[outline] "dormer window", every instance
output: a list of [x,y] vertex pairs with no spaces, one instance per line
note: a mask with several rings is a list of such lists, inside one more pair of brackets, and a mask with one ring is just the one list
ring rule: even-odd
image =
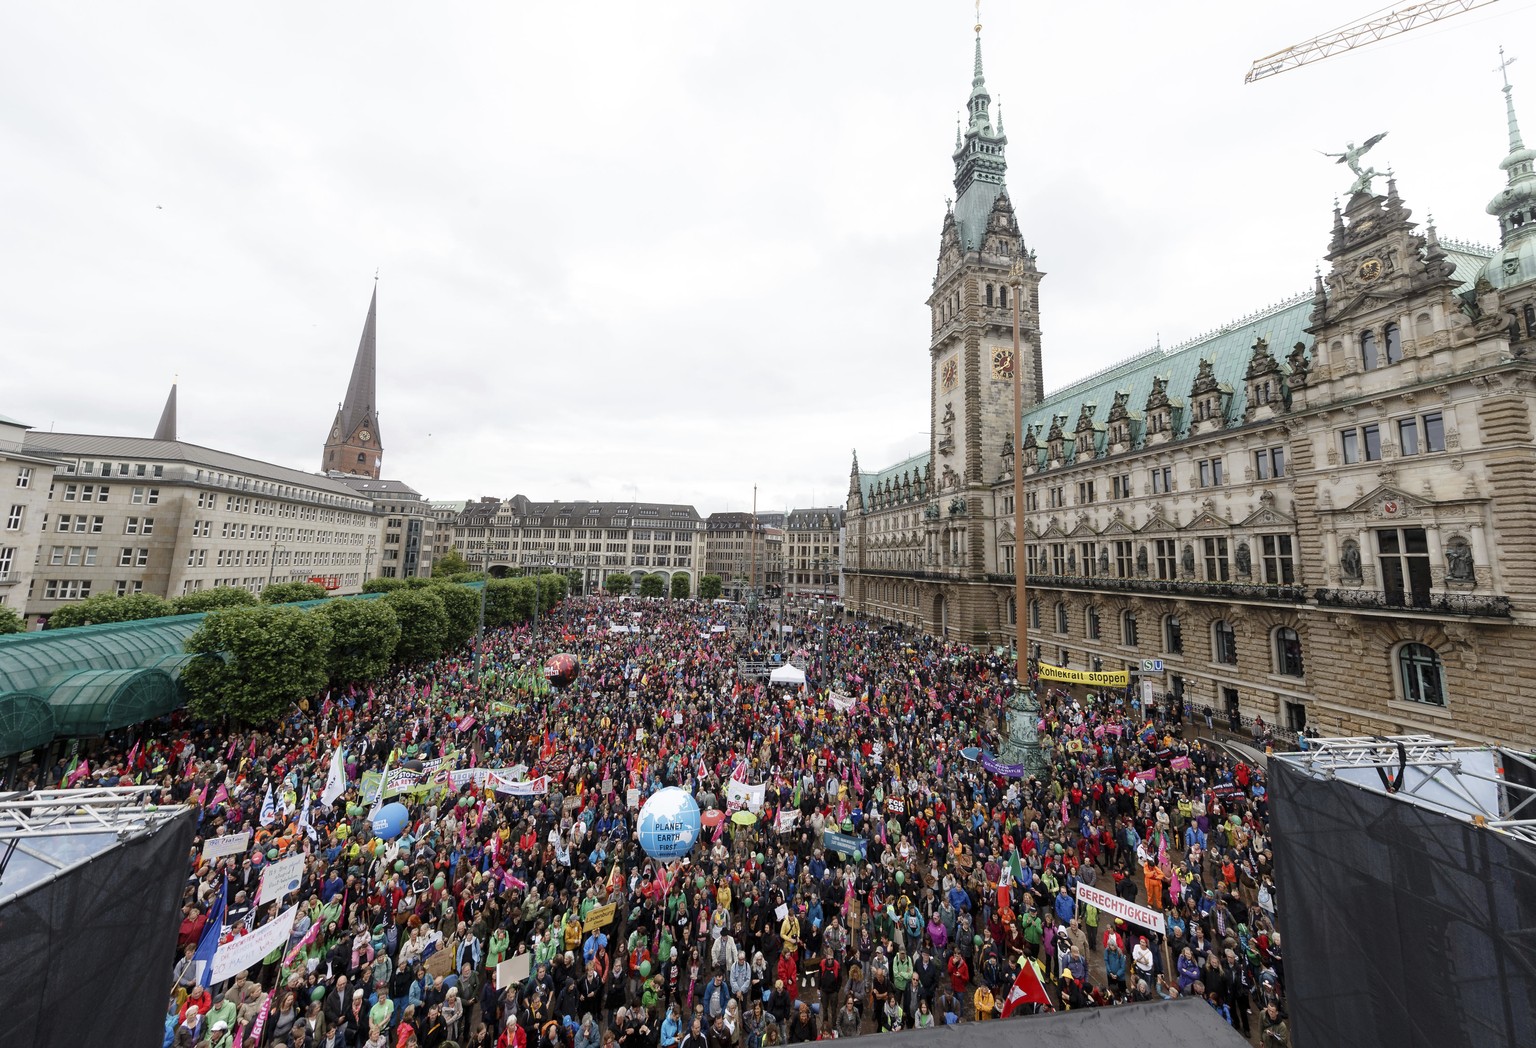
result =
[[1269,403],[1271,399],[1271,383],[1267,381],[1256,384],[1254,388],[1256,404],[1265,405]]

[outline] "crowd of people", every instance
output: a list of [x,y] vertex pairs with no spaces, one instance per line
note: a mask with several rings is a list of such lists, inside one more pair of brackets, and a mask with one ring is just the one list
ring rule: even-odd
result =
[[[1283,964],[1262,771],[1185,735],[1182,722],[1119,691],[1096,694],[1039,687],[1045,775],[1018,779],[990,772],[977,756],[999,752],[1002,703],[1014,689],[1011,658],[888,626],[813,615],[745,623],[741,609],[715,603],[571,598],[539,624],[488,633],[481,677],[466,652],[312,701],[275,726],[236,732],[181,721],[101,744],[81,767],[33,768],[34,783],[158,782],[163,800],[195,804],[200,823],[190,862],[164,1042],[168,1046],[332,1048],[747,1048],[997,1018],[1024,965],[1033,965],[1050,998],[1044,1009],[1072,1010],[1198,995],[1255,1044],[1287,1045]],[[662,864],[643,853],[636,834],[637,806],[662,785],[688,789],[705,809],[726,809],[745,783],[753,818],[714,821],[684,861]],[[298,905],[289,941],[231,979],[210,985],[198,949],[213,910],[222,941],[251,933]],[[421,769],[397,798],[409,811],[404,831],[386,842],[370,828],[388,769]],[[1076,897],[1080,882],[1162,913],[1167,934],[1113,918]],[[263,867],[292,855],[304,856],[299,894],[258,904]],[[805,668],[806,685],[783,687],[741,673],[738,663],[773,651]],[[559,651],[577,656],[580,674],[563,689],[543,689],[539,668]],[[247,831],[253,838],[239,854],[204,859],[204,842]],[[348,788],[332,805],[320,800],[338,748]]]

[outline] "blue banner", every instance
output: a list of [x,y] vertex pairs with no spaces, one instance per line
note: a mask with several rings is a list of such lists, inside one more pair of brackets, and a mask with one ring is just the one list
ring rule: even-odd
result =
[[981,756],[981,763],[987,772],[1009,778],[1023,778],[1025,774],[1024,766],[1020,764],[1006,764],[999,762],[991,753],[983,752]]
[[858,837],[828,829],[824,833],[824,846],[829,850],[838,852],[845,855],[856,855],[863,859],[866,852],[867,842],[864,838]]

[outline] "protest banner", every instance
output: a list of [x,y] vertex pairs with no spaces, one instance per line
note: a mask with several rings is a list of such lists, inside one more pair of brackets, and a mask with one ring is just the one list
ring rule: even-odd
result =
[[992,754],[983,752],[981,756],[981,763],[987,772],[1007,778],[1022,778],[1026,774],[1023,764],[1006,764],[999,762]]
[[1192,764],[1191,759],[1187,756],[1174,757],[1170,762],[1170,768],[1174,770],[1187,770],[1191,768]]
[[775,826],[777,832],[781,834],[793,828],[802,814],[798,809],[786,808],[779,811],[776,817]]
[[850,711],[854,708],[856,700],[852,697],[838,692],[832,692],[829,696],[828,702],[832,707],[840,712],[845,713]]
[[1156,774],[1155,769],[1146,769],[1135,773],[1134,779],[1142,781],[1151,781],[1155,780]]
[[727,784],[727,810],[732,812],[744,808],[755,813],[761,812],[766,798],[766,783],[752,785],[732,779]]
[[591,932],[613,922],[616,910],[616,905],[612,903],[601,906],[594,907],[587,915],[583,922],[582,928],[583,932]]
[[288,942],[297,916],[297,906],[292,906],[264,925],[219,947],[214,956],[211,973],[211,983],[222,982],[258,963],[270,953]]
[[829,850],[837,852],[842,855],[864,857],[866,852],[867,842],[864,838],[857,837],[828,829],[823,834],[824,846]]
[[247,830],[239,833],[207,839],[203,845],[202,858],[207,861],[212,861],[222,857],[242,854],[250,848],[251,832]]
[[497,965],[495,972],[496,988],[500,990],[527,980],[531,969],[531,953],[523,952],[501,962]]
[[529,796],[547,794],[549,785],[548,776],[542,775],[530,780],[514,781],[504,778],[494,773],[486,779],[487,786],[497,792],[515,796]]
[[1076,896],[1079,901],[1094,907],[1104,914],[1151,929],[1159,934],[1164,934],[1166,926],[1163,914],[1156,910],[1127,901],[1114,894],[1078,882]]
[[1079,671],[1040,662],[1039,667],[1039,676],[1041,680],[1080,685],[1107,687],[1126,687],[1129,683],[1129,674],[1128,670],[1110,671]]
[[270,864],[263,869],[257,899],[257,906],[280,900],[284,895],[296,893],[300,887],[304,865],[304,857],[301,853],[286,857]]

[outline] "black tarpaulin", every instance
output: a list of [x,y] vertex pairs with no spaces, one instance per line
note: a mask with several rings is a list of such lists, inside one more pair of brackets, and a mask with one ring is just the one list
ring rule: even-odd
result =
[[1241,1048],[1246,1043],[1204,1000],[1189,998],[1032,1016],[1015,1015],[1007,1019],[859,1037],[855,1040],[859,1048],[916,1048],[927,1043],[948,1048],[1122,1048]]

